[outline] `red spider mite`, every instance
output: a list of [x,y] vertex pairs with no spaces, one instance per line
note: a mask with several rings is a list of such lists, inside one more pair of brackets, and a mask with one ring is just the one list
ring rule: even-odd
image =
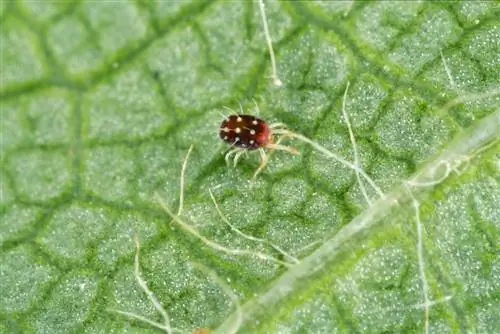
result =
[[[261,164],[253,176],[256,176],[267,164],[268,158],[264,149],[279,150],[283,150],[295,155],[299,154],[297,150],[279,144],[283,138],[291,134],[283,123],[277,123],[269,124],[263,120],[252,115],[235,114],[229,116],[222,121],[219,130],[219,137],[234,148],[228,152],[225,157],[226,162],[229,163],[229,159],[234,155],[234,166],[236,166],[241,155],[249,151],[259,150],[261,159]],[[274,141],[273,135],[281,135],[281,137]]]

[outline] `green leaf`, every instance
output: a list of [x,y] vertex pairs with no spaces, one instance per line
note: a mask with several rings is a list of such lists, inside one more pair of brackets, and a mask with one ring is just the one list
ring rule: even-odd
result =
[[[499,212],[500,192],[500,44],[500,6],[494,1],[454,2],[264,2],[282,87],[271,84],[272,69],[257,2],[56,1],[0,1],[1,111],[0,158],[0,333],[152,333],[161,331],[136,316],[160,323],[164,321],[134,277],[135,234],[141,243],[140,266],[142,277],[163,307],[177,333],[208,327],[216,332],[281,333],[495,332],[500,325],[497,306],[500,301]],[[216,137],[227,105],[237,112],[240,102],[246,113],[256,113],[254,99],[264,120],[283,123],[300,136],[282,142],[300,150],[300,157],[277,150],[255,182],[249,182],[260,161],[257,153],[242,157],[237,167],[228,167],[223,159],[228,147]],[[183,211],[174,221],[162,206],[175,213],[180,203],[182,164],[190,146],[195,146],[186,167]],[[238,235],[218,213],[209,192],[210,189],[227,221],[242,232],[266,242]],[[356,144],[355,151],[342,108],[346,91],[345,108]],[[352,169],[357,154],[361,172]],[[295,265],[283,252],[300,260]],[[225,248],[209,247],[211,241]]]

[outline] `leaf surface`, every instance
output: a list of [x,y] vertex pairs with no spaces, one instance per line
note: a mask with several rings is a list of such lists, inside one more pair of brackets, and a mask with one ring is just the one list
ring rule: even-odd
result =
[[[198,328],[210,328],[216,332],[281,333],[493,332],[499,328],[500,259],[499,255],[500,201],[500,91],[500,8],[497,2],[282,2],[266,1],[266,11],[283,87],[272,86],[270,61],[257,4],[250,2],[149,2],[145,1],[101,2],[48,2],[19,0],[0,3],[1,100],[0,169],[0,333],[158,333],[154,327],[111,311],[115,309],[141,315],[159,323],[163,321],[134,278],[134,234],[140,239],[142,276],[168,313],[174,330],[189,333]],[[238,113],[240,102],[246,113],[258,114],[271,123],[279,121],[329,150],[323,152],[301,140],[283,141],[302,152],[298,157],[275,151],[268,167],[254,183],[248,182],[259,163],[258,154],[243,156],[236,168],[225,166],[224,155],[228,147],[216,137],[226,106]],[[172,221],[153,196],[156,192],[174,213],[178,210],[182,162],[191,144],[194,148],[187,166],[184,205],[180,218],[208,239],[230,249],[263,254],[287,262],[279,248],[301,260],[290,267],[251,256],[229,254],[210,247]],[[355,153],[341,105],[349,82],[345,104],[362,170],[371,177],[379,192],[354,170],[331,157],[331,152],[354,164]],[[227,220],[242,232],[268,243],[243,238],[222,221],[209,195],[211,190]],[[229,287],[241,306],[237,308],[220,281]],[[205,265],[220,279],[193,266],[193,262]]]

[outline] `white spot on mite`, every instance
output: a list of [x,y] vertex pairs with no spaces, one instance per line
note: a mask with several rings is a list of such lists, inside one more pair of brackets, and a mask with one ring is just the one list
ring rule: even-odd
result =
[[242,122],[242,118],[238,116],[236,120],[238,122]]
[[240,137],[235,137],[234,143],[235,142],[236,142],[240,141]]
[[241,132],[241,128],[237,127],[236,126],[235,131],[236,133],[240,133]]
[[254,140],[250,140],[249,142],[252,146],[253,145],[255,141]]
[[224,140],[227,140],[228,138],[228,136],[224,136]]
[[258,121],[257,120],[253,120],[252,123],[253,125],[257,125],[258,123]]
[[255,135],[256,133],[257,132],[253,129],[251,129],[250,132],[251,135]]
[[230,131],[228,127],[224,127],[222,130],[224,131],[222,132],[226,132],[226,133]]

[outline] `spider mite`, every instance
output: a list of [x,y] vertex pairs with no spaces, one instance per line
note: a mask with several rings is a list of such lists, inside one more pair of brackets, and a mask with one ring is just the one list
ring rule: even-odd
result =
[[[225,159],[228,164],[230,159],[234,154],[234,166],[236,166],[241,155],[249,151],[253,151],[257,150],[260,154],[261,159],[261,163],[257,171],[255,172],[254,177],[267,165],[268,159],[265,149],[276,150],[282,150],[295,155],[300,153],[293,148],[285,146],[279,144],[282,139],[292,134],[287,130],[284,124],[280,123],[269,124],[261,119],[251,115],[245,115],[238,114],[231,115],[222,121],[219,131],[219,137],[224,141],[234,147],[226,154]],[[281,135],[275,142],[274,135]]]

